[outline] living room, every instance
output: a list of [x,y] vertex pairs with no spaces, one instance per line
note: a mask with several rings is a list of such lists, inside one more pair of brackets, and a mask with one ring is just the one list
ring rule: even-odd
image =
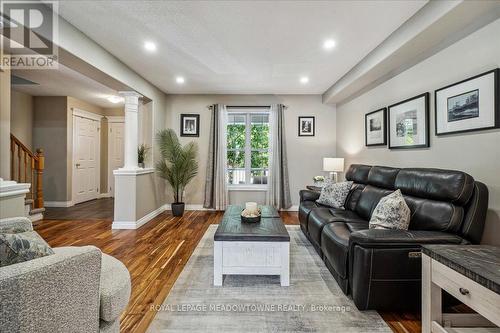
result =
[[[484,1],[147,1],[2,1],[0,178],[0,332],[491,332],[500,331],[500,177],[500,43],[500,0]],[[118,102],[124,135],[115,139],[116,163],[111,166],[111,154],[99,163],[101,181],[87,173],[96,146],[86,139],[90,130],[82,125],[82,147],[69,129],[81,119],[97,121],[100,126],[116,120],[108,97]],[[45,141],[34,141],[40,131],[19,100],[63,97],[74,104],[64,107],[62,118],[44,122]],[[100,194],[78,201],[74,188],[96,192]],[[68,130],[53,132],[55,120],[68,122]],[[23,11],[44,19],[35,24],[18,14]],[[20,78],[41,83],[26,88],[14,83]],[[71,72],[84,86],[60,76],[61,72]],[[32,107],[31,114],[40,117],[51,110]],[[55,158],[49,151],[62,148],[67,155]],[[68,194],[62,199],[52,199],[53,192]],[[51,169],[57,160],[63,168]],[[39,45],[50,45],[50,53]]]

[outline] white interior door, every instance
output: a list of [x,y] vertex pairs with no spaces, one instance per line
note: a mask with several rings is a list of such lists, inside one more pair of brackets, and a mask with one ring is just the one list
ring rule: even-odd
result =
[[113,170],[115,170],[123,167],[124,163],[124,122],[109,122],[108,143],[108,156],[109,174],[108,178],[109,192],[110,196],[114,197],[114,181]]
[[74,204],[98,198],[99,188],[99,175],[100,171],[99,158],[99,121],[94,120],[78,116],[74,116],[73,127],[74,138],[73,143],[73,202]]

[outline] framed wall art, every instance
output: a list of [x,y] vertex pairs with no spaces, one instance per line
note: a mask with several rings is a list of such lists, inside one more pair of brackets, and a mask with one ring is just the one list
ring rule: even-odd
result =
[[421,148],[429,147],[429,92],[413,97],[388,107],[388,140],[390,149],[398,149]]
[[496,128],[500,127],[500,115],[499,96],[500,92],[499,83],[499,68],[492,70],[453,84],[442,88],[435,91],[435,131],[436,135],[452,134]]
[[387,108],[384,108],[371,112],[365,115],[365,146],[376,146],[387,145]]
[[199,137],[199,135],[200,123],[199,125],[200,115],[198,114],[181,114],[180,131],[180,136],[187,137]]
[[306,116],[302,117],[298,117],[298,136],[315,136],[315,117],[313,116]]

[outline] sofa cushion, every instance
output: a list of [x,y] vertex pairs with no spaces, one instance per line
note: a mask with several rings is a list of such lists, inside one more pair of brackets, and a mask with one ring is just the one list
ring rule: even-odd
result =
[[348,277],[348,263],[349,241],[351,233],[363,230],[368,229],[368,221],[358,221],[356,222],[334,222],[324,226],[321,236],[321,248],[323,253],[329,262],[330,264],[340,277],[344,279]]
[[400,190],[397,190],[392,193],[382,198],[377,205],[371,217],[369,224],[369,229],[390,229],[407,230],[410,223],[410,210],[403,197]]
[[463,172],[450,170],[430,169],[413,168],[411,169],[401,169],[396,178],[394,187],[402,190],[403,194],[428,199],[452,202],[459,206],[467,203],[471,196],[474,188],[474,179],[469,175]]
[[358,216],[356,213],[348,210],[328,208],[324,207],[314,209],[310,214],[308,221],[308,231],[311,239],[319,245],[321,244],[321,233],[324,226],[330,223],[337,222],[360,223],[358,222],[367,223],[367,221]]
[[298,214],[299,216],[299,221],[301,226],[303,230],[308,231],[307,227],[309,215],[312,210],[313,209],[319,207],[319,206],[320,205],[313,201],[304,201],[300,203]]
[[113,257],[103,253],[102,255],[100,286],[100,318],[105,321],[112,322],[121,314],[126,307],[130,298],[131,286],[130,276],[129,272],[122,262]]
[[54,252],[48,244],[43,239],[39,234],[34,231],[26,231],[12,234],[10,233],[4,233],[0,234],[0,267],[11,265],[54,254]]
[[369,220],[374,209],[382,197],[386,196],[393,192],[393,191],[376,187],[369,185],[367,185],[363,190],[359,198],[356,206],[355,211],[358,215],[367,220]]
[[317,202],[321,204],[329,206],[335,208],[341,208],[344,206],[345,202],[353,183],[352,181],[343,182],[339,183],[333,183],[331,180],[326,182],[321,191],[320,197],[318,198]]

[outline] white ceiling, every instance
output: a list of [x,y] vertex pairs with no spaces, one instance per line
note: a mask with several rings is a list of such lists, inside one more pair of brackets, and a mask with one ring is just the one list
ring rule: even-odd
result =
[[[208,1],[61,1],[59,7],[60,15],[152,83],[168,93],[238,93],[315,94],[322,93],[327,89],[425,4],[426,0],[404,1],[383,1]],[[326,53],[322,47],[323,40],[333,38],[337,44],[336,48]],[[158,50],[152,54],[145,51],[142,44],[146,41],[152,41],[158,44]],[[174,82],[177,75],[185,76],[186,82],[182,87]],[[300,76],[307,76],[311,79],[307,85],[302,85],[299,81]]]
[[116,104],[109,102],[106,98],[112,95],[118,95],[116,91],[60,64],[57,70],[53,69],[41,70],[13,70],[12,74],[19,77],[38,83],[38,85],[13,85],[13,89],[35,96],[71,96],[95,105],[105,108],[110,108],[124,106],[124,102],[116,103]]

